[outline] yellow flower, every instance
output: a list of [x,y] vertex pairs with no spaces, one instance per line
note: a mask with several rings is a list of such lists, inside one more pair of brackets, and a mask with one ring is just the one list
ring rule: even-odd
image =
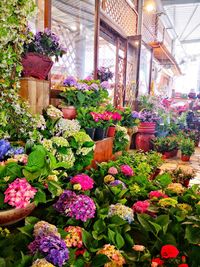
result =
[[178,203],[176,199],[170,198],[162,198],[164,199],[160,199],[158,203],[160,206],[165,207],[171,206],[175,207],[177,204]]
[[74,190],[81,190],[82,188],[80,184],[74,184],[73,187]]
[[55,267],[55,266],[47,261],[45,260],[47,259],[36,259],[38,260],[34,261],[31,267]]
[[182,211],[186,213],[193,211],[192,210],[192,208],[189,204],[185,203],[180,203],[182,204],[177,204],[177,207]]
[[172,183],[168,185],[167,190],[169,190],[177,194],[180,194],[184,192],[185,190],[185,189],[182,184],[178,183]]
[[47,178],[48,181],[53,181],[57,182],[58,180],[58,179],[57,175],[49,175]]
[[113,182],[115,179],[112,175],[106,175],[104,178],[104,182],[107,183]]

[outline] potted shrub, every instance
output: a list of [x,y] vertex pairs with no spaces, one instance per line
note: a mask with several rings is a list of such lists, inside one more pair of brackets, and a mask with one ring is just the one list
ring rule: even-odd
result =
[[[23,70],[22,75],[25,77],[34,77],[43,80],[45,80],[47,77],[53,64],[52,57],[54,57],[57,62],[60,56],[61,58],[66,52],[64,48],[59,44],[59,38],[53,33],[49,29],[45,29],[44,32],[37,32],[33,37],[31,41],[24,46],[24,55],[22,59]],[[30,35],[29,31],[27,34],[29,34]]]
[[163,154],[164,158],[170,158],[176,156],[177,156],[178,148],[178,141],[176,136],[169,136],[167,137],[158,137],[153,140],[153,145],[155,150]]
[[189,185],[190,180],[194,178],[196,173],[191,167],[189,169],[187,165],[187,168],[184,168],[184,166],[182,166],[174,170],[172,170],[168,173],[170,174],[172,178],[174,183],[180,183],[186,187],[190,186]]
[[152,147],[151,141],[155,136],[156,123],[158,123],[160,119],[158,115],[156,113],[149,110],[142,110],[139,115],[140,123],[138,128],[138,132],[136,136],[136,148],[139,149],[144,150],[142,151],[146,152],[153,148]]
[[181,160],[184,161],[189,161],[191,156],[194,152],[195,150],[195,145],[193,140],[192,142],[192,140],[188,138],[184,138],[184,140],[183,138],[180,145],[181,153]]

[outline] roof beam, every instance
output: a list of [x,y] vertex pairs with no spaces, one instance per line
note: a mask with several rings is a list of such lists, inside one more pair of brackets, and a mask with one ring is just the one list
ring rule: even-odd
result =
[[183,44],[188,44],[195,43],[199,43],[200,41],[200,37],[199,39],[195,39],[185,40],[179,41]]
[[200,5],[200,0],[162,0],[163,5],[178,5],[193,4],[197,4],[199,3]]

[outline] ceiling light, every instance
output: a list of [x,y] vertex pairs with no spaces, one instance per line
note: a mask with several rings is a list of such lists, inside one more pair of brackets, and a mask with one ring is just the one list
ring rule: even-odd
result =
[[145,1],[144,8],[148,13],[150,13],[156,11],[156,6],[154,1],[152,0],[148,1]]

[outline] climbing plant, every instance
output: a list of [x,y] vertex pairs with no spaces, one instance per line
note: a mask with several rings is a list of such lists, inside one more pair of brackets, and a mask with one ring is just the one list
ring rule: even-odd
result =
[[4,90],[10,88],[17,89],[19,85],[19,79],[22,68],[21,63],[21,55],[23,51],[23,46],[27,39],[26,31],[27,27],[27,17],[33,12],[34,8],[34,0],[1,0],[0,3],[0,65],[0,90]]

